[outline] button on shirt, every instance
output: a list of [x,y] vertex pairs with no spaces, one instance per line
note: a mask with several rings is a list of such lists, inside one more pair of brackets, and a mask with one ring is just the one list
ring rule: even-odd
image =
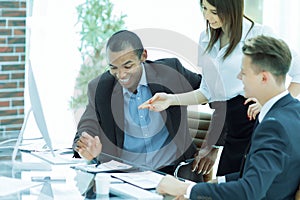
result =
[[124,144],[123,146],[124,150],[122,154],[122,158],[140,165],[146,165],[153,168],[157,168],[163,165],[167,165],[171,164],[171,161],[176,153],[176,147],[174,142],[168,140],[169,133],[165,125],[165,121],[159,112],[154,112],[147,109],[138,109],[138,106],[153,96],[147,84],[146,76],[144,66],[142,66],[143,68],[142,76],[139,84],[137,88],[137,93],[135,94],[131,92],[127,89],[123,88],[124,101],[125,129]]

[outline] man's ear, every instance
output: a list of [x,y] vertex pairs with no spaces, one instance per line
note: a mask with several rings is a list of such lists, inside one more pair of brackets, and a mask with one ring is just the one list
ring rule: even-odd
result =
[[265,83],[269,81],[270,77],[270,73],[265,71],[264,71],[262,72],[261,73],[261,79],[262,83]]
[[147,51],[148,50],[144,49],[141,56],[141,62],[145,62],[147,59]]

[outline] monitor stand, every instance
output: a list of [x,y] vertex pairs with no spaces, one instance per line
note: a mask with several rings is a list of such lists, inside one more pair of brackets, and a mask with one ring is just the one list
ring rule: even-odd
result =
[[27,113],[26,113],[22,127],[20,132],[16,143],[13,151],[12,158],[12,166],[13,170],[32,171],[51,171],[51,165],[45,162],[26,162],[16,160],[17,155],[19,148],[20,145],[23,139],[24,130],[25,130],[29,116],[32,111],[32,109],[31,107]]

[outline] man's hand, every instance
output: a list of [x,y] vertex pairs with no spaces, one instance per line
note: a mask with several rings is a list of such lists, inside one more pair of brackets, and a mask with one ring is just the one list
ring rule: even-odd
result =
[[88,160],[91,160],[96,157],[101,153],[102,149],[102,145],[98,136],[96,136],[94,137],[85,132],[83,132],[80,138],[77,142],[76,144],[77,144],[76,150],[80,155],[82,157]]
[[190,183],[187,183],[180,181],[174,177],[169,175],[166,175],[166,176],[162,178],[156,189],[157,192],[161,194],[166,194],[177,197],[175,198],[177,199],[182,199],[185,194],[188,187]]
[[299,187],[296,193],[295,200],[300,200],[300,184]]
[[217,157],[218,152],[218,148],[206,147],[200,149],[197,156],[196,156],[194,161],[193,164],[193,171],[197,171],[198,174],[202,172],[203,175],[208,174],[212,169]]
[[250,105],[249,106],[247,113],[247,115],[250,121],[251,120],[255,120],[257,115],[258,115],[261,109],[261,105],[256,98],[248,98],[244,103],[245,105],[250,102],[252,102],[250,101],[255,102]]
[[154,96],[145,102],[141,104],[138,108],[141,109],[150,109],[148,110],[159,112],[164,110],[168,108],[171,104],[171,102],[174,97],[174,95],[163,93],[156,93]]

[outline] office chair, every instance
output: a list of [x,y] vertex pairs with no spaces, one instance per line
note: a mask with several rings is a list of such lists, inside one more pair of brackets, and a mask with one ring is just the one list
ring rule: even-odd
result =
[[[197,148],[197,151],[199,151],[205,139],[211,120],[211,114],[209,113],[199,112],[201,111],[188,110],[188,125],[190,134]],[[202,182],[202,181],[206,182],[212,180],[212,171],[208,174],[204,175],[202,179],[202,175],[198,175],[195,173],[188,173],[186,172],[190,172],[191,166],[192,168],[193,159],[188,160],[190,161],[185,162],[181,162],[177,167],[174,173],[174,176],[177,177],[185,178],[191,180],[195,182]]]

